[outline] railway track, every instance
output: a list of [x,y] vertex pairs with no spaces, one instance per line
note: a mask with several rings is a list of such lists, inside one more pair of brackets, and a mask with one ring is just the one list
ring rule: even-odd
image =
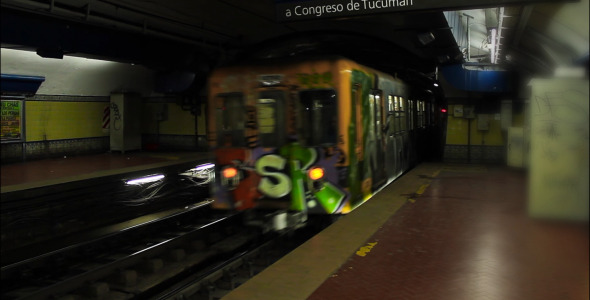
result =
[[207,200],[178,210],[172,210],[167,214],[159,214],[155,219],[144,215],[145,222],[113,231],[106,234],[4,266],[1,270],[1,298],[9,300],[24,299],[55,299],[72,300],[97,299],[217,299],[223,294],[246,280],[312,235],[305,231],[298,235],[263,234],[258,227],[244,227],[241,214],[226,214],[209,210]]
[[109,299],[129,299],[155,288],[169,277],[175,276],[207,260],[231,250],[231,245],[238,247],[256,237],[254,232],[248,232],[238,226],[240,222],[238,215],[207,215],[203,211],[209,203],[205,201],[162,217],[90,240],[75,244],[2,267],[1,271],[2,299],[79,299],[105,297]]

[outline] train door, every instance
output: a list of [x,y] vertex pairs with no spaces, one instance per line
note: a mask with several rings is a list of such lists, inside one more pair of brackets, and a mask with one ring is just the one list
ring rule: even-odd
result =
[[399,97],[399,104],[400,108],[399,110],[401,129],[400,131],[401,135],[402,150],[401,152],[402,168],[402,172],[406,171],[409,165],[409,139],[408,126],[409,128],[408,122],[407,111],[408,113],[407,106],[407,101],[403,97]]
[[401,97],[397,96],[394,96],[395,125],[395,136],[396,144],[395,142],[396,164],[396,176],[399,176],[403,171],[404,166],[403,151],[404,146],[403,135],[404,123],[402,123],[402,118]]
[[411,165],[414,159],[416,149],[415,148],[417,136],[419,135],[418,131],[416,124],[417,120],[415,112],[416,105],[416,101],[408,98],[407,103],[408,103],[407,107],[408,113],[407,111],[408,121],[408,136],[407,138],[408,142],[406,143],[408,164]]
[[362,111],[362,90],[360,84],[356,84],[352,87],[351,96],[354,111],[353,114],[353,124],[352,124],[354,139],[350,141],[354,146],[354,153],[350,153],[349,178],[349,183],[351,195],[353,195],[353,205],[357,202],[362,202],[362,197],[363,191],[362,182],[364,179],[363,173],[364,167],[364,149],[363,134]]
[[396,162],[395,129],[395,120],[394,99],[394,95],[387,95],[385,106],[385,117],[386,115],[385,124],[384,136],[385,142],[385,170],[388,181],[393,180],[397,174],[398,162]]
[[430,149],[426,149],[426,143],[428,136],[426,125],[426,121],[425,102],[424,100],[417,100],[417,104],[416,113],[418,117],[418,136],[416,146],[418,148],[417,155],[414,159],[415,162],[418,158],[422,160]]
[[373,90],[369,96],[369,102],[371,107],[372,121],[372,130],[371,134],[372,138],[371,145],[371,150],[372,154],[371,165],[373,181],[373,190],[375,190],[383,184],[385,179],[385,159],[384,154],[383,119],[383,99],[381,90]]

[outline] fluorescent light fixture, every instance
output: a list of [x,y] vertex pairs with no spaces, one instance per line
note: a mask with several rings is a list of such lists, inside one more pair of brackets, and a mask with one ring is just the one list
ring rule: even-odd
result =
[[165,176],[161,174],[157,174],[159,175],[153,175],[130,180],[126,181],[125,184],[130,185],[140,185],[145,183],[149,183],[157,181],[163,179]]
[[434,86],[437,87],[440,85],[438,83],[434,83]]
[[195,171],[202,171],[208,169],[214,168],[215,164],[211,163],[206,163],[208,164],[202,164],[197,166],[194,170]]
[[496,54],[495,56],[496,50],[496,39],[497,29],[493,28],[492,30],[491,28],[491,40],[490,55],[491,63],[494,64],[496,63]]

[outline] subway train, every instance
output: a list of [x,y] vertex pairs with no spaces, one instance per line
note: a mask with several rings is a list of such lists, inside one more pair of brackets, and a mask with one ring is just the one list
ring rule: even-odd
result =
[[442,147],[442,125],[445,108],[444,99],[432,81],[404,80],[396,74],[387,74],[343,57],[319,57],[302,59],[286,59],[221,67],[212,72],[208,81],[208,141],[215,157],[215,180],[211,187],[214,209],[246,211],[251,221],[260,221],[262,217],[275,230],[302,226],[310,216],[346,214],[363,204],[382,188],[400,176],[428,154]]

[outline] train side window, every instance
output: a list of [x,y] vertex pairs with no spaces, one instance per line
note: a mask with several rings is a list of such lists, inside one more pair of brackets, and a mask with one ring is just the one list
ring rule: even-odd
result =
[[401,125],[400,129],[402,132],[407,130],[407,126],[406,109],[405,100],[403,97],[399,97],[400,109],[399,111],[400,115],[400,125]]
[[429,109],[429,114],[430,126],[436,125],[435,124],[434,113],[434,104],[430,102],[428,103]]
[[380,130],[382,131],[386,124],[386,118],[385,99],[383,96],[382,91],[379,91],[379,99],[380,123],[381,125],[379,129]]
[[256,104],[257,108],[257,125],[259,133],[259,137],[260,145],[264,147],[277,147],[283,145],[286,138],[286,131],[285,100],[285,96],[283,91],[261,91]]
[[245,131],[245,118],[246,112],[242,93],[218,94],[216,101],[216,112],[217,140],[218,146],[246,146]]
[[356,84],[353,88],[351,98],[354,102],[355,108],[355,122],[356,144],[359,149],[358,153],[362,158],[362,148],[363,142],[362,135],[363,137],[362,122],[362,102],[360,90],[360,85]]
[[422,112],[422,127],[426,127],[426,103],[425,105],[424,101],[420,101],[420,109]]
[[415,128],[414,123],[414,100],[412,100],[408,99],[408,109],[409,115],[408,113],[409,125],[409,130],[413,130]]
[[417,126],[418,128],[422,128],[423,127],[423,123],[422,106],[423,101],[417,100],[419,101],[416,101],[417,106],[416,108],[417,122]]
[[298,111],[298,116],[301,118],[299,124],[299,134],[303,144],[307,146],[333,145],[337,143],[338,105],[335,91],[331,89],[319,89],[317,90],[308,90],[299,92]]
[[395,113],[394,96],[388,94],[387,99],[387,131],[388,135],[392,135],[394,134],[396,129],[395,126]]
[[394,101],[395,119],[395,125],[396,123],[395,129],[396,133],[400,132],[401,131],[400,116],[400,97],[396,96],[394,96]]
[[420,128],[421,126],[419,113],[418,113],[420,105],[420,101],[416,100],[413,100],[413,108],[412,115],[413,113],[413,118],[414,124],[413,122],[414,129]]
[[422,117],[420,111],[420,105],[421,101],[417,100],[414,100],[414,112],[415,124],[415,128],[421,128]]
[[429,115],[428,104],[425,100],[424,103],[424,127],[427,127],[429,124]]
[[431,124],[430,104],[429,102],[425,102],[425,108],[426,122],[426,126],[430,126]]
[[373,112],[374,110],[374,126],[375,126],[374,130],[378,137],[379,135],[380,137],[383,127],[383,122],[384,118],[383,113],[383,98],[381,95],[382,92],[379,90],[373,90],[370,95],[370,103],[375,106],[374,107]]

